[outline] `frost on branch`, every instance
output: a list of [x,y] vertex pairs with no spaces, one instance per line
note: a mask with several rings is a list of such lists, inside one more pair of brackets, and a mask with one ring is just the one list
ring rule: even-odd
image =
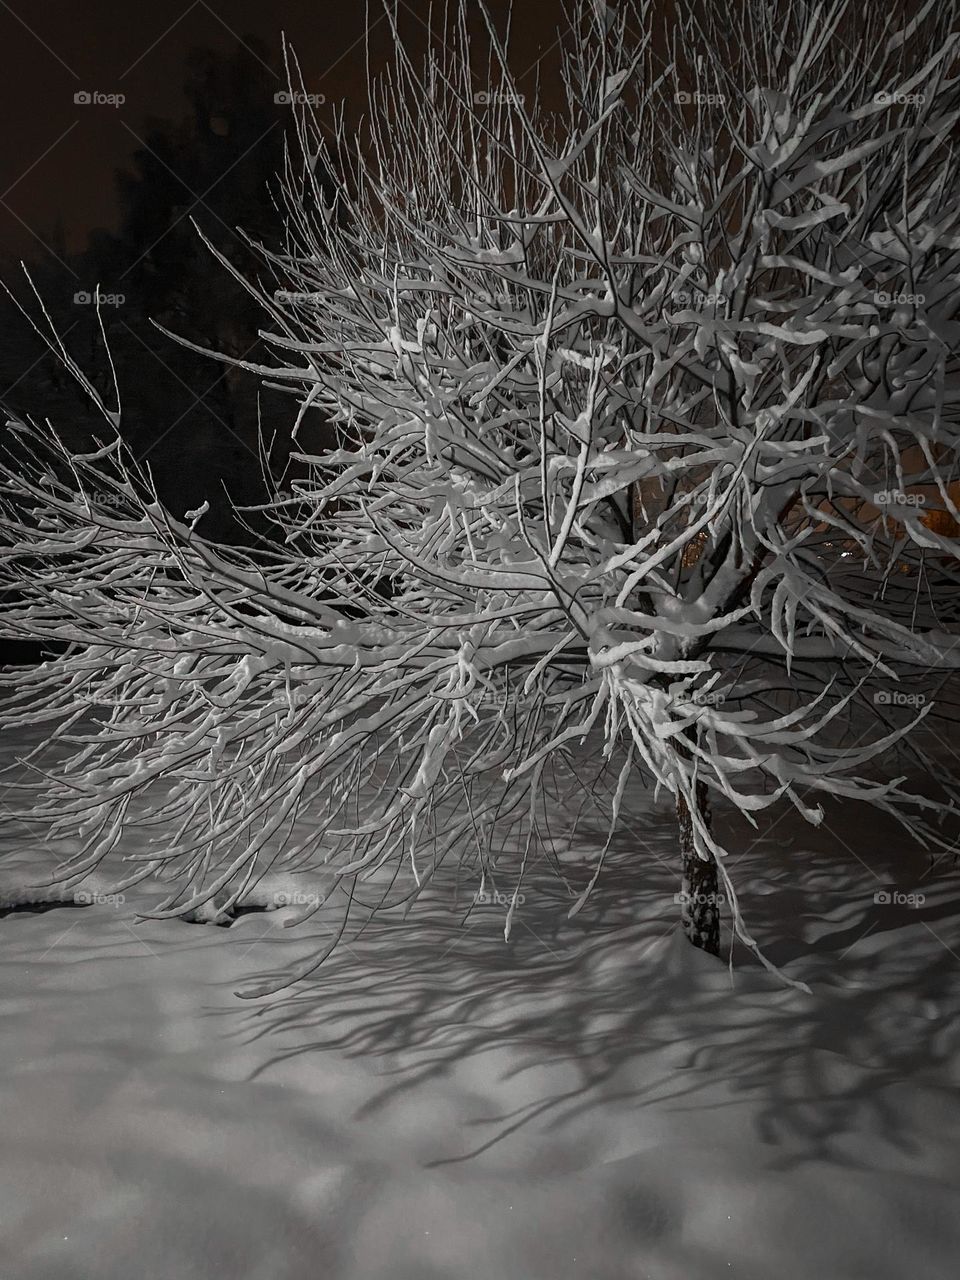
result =
[[[400,52],[374,93],[365,148],[326,138],[306,110],[296,117],[305,175],[287,174],[288,252],[263,258],[278,290],[247,284],[264,306],[276,363],[244,367],[297,397],[296,427],[319,414],[336,424],[337,446],[293,455],[299,475],[272,505],[275,544],[247,552],[210,545],[163,510],[117,441],[83,458],[21,423],[17,458],[4,466],[4,586],[17,591],[2,632],[68,643],[66,656],[7,676],[3,724],[44,723],[67,753],[36,781],[31,816],[82,845],[66,870],[77,874],[124,849],[125,833],[141,825],[149,840],[126,860],[172,885],[165,913],[188,912],[226,889],[238,896],[271,867],[325,869],[357,915],[413,902],[451,860],[510,897],[505,935],[555,805],[602,813],[612,836],[627,787],[660,787],[677,798],[683,857],[707,863],[731,906],[733,933],[754,950],[707,801],[727,800],[753,823],[789,804],[816,824],[825,795],[872,802],[934,848],[950,845],[938,823],[953,807],[908,793],[897,760],[905,746],[925,761],[916,726],[939,709],[930,700],[908,721],[888,715],[876,692],[957,667],[958,230],[958,159],[946,140],[958,123],[957,35],[929,7],[906,29],[872,18],[852,41],[833,38],[850,5],[715,7],[675,28],[672,71],[654,58],[648,7],[581,5],[566,61],[566,110],[552,117],[517,86],[493,23],[490,62],[467,44],[465,7],[441,52],[418,70]],[[579,911],[600,873],[606,846],[579,866],[557,866]],[[312,179],[317,160],[340,176],[332,207]],[[277,982],[309,973],[321,954]],[[591,733],[602,750],[578,750]]]

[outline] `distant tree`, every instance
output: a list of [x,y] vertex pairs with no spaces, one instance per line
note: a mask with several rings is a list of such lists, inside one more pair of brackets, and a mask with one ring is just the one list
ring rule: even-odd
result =
[[[259,310],[222,270],[197,235],[197,227],[232,263],[250,272],[256,261],[244,236],[276,246],[280,234],[273,190],[284,165],[284,128],[289,122],[289,108],[274,99],[282,82],[270,68],[267,48],[249,36],[227,57],[202,48],[190,54],[184,89],[190,112],[178,125],[154,120],[132,159],[132,172],[118,174],[121,215],[118,233],[91,255],[91,267],[120,281],[131,303],[117,311],[114,329],[125,358],[120,360],[127,422],[138,457],[148,454],[162,489],[176,490],[181,512],[208,495],[212,510],[202,526],[209,536],[238,536],[223,489],[225,483],[236,501],[251,503],[263,497],[258,456],[258,387],[255,379],[201,358],[157,329],[156,325],[238,358],[264,352],[258,338]],[[267,395],[268,426],[282,433],[283,404]]]
[[239,270],[252,275],[260,261],[250,242],[276,248],[283,239],[275,191],[285,166],[285,133],[290,123],[290,108],[276,97],[284,82],[270,69],[268,49],[252,36],[227,56],[202,48],[189,54],[184,89],[189,109],[181,122],[151,120],[128,168],[118,173],[119,218],[117,231],[96,230],[82,254],[57,253],[29,266],[35,294],[19,269],[3,275],[42,333],[37,334],[5,295],[0,320],[8,344],[0,362],[11,408],[20,413],[49,416],[80,435],[96,423],[89,402],[46,345],[55,329],[103,396],[109,393],[110,379],[94,305],[75,302],[75,294],[101,293],[123,301],[102,306],[101,319],[124,393],[124,435],[135,456],[149,461],[163,499],[181,512],[208,497],[211,510],[201,525],[208,537],[245,537],[222,487],[226,485],[237,503],[254,503],[264,498],[259,457],[260,422],[282,450],[291,425],[288,401],[232,365],[216,365],[171,338],[171,332],[236,358],[263,358],[267,352],[258,336],[261,308],[216,262],[197,230]]

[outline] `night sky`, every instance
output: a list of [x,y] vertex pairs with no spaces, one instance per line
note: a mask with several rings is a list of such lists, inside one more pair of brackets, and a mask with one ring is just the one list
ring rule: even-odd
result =
[[[388,58],[392,41],[381,0],[272,0],[147,0],[46,0],[40,5],[0,0],[0,30],[5,74],[0,86],[4,122],[0,200],[0,252],[28,258],[48,257],[54,248],[56,223],[61,221],[67,252],[81,250],[92,227],[114,227],[117,213],[114,175],[141,143],[148,117],[181,120],[188,107],[183,91],[187,52],[199,46],[230,54],[252,34],[268,47],[279,90],[286,88],[280,69],[282,33],[288,37],[301,62],[308,91],[327,97],[326,116],[332,119],[333,102],[343,100],[349,118],[363,111],[366,31],[375,65]],[[521,72],[542,58],[547,68],[556,65],[557,46],[567,32],[559,0],[520,0],[514,11],[513,65]],[[429,0],[400,0],[400,23],[414,50],[425,48]],[[77,91],[126,96],[122,105],[74,103]],[[489,8],[500,23],[507,12],[507,0],[490,0]]]

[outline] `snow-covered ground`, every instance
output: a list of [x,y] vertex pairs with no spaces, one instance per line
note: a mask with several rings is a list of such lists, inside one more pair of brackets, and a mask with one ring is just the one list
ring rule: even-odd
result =
[[[437,908],[370,929],[291,994],[243,1002],[234,993],[252,978],[308,953],[332,925],[322,914],[298,930],[281,928],[294,909],[242,916],[228,928],[136,918],[156,893],[130,889],[125,902],[0,917],[0,1275],[5,1280],[479,1280],[716,1280],[947,1280],[960,1258],[960,981],[960,921],[952,863],[937,865],[862,808],[834,806],[818,831],[789,816],[759,834],[721,811],[749,921],[771,959],[812,987],[812,996],[785,988],[742,952],[733,972],[686,946],[676,928],[673,821],[666,809],[637,794],[595,897],[573,921],[549,880],[532,881],[510,945],[503,944],[501,907],[489,906],[465,928]],[[2,836],[7,880],[21,833],[7,821]],[[875,902],[878,891],[925,896],[922,904]]]

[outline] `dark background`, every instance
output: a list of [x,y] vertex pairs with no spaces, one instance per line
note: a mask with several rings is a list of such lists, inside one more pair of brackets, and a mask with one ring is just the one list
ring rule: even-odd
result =
[[[364,72],[367,42],[374,69],[384,66],[393,46],[381,0],[277,0],[269,5],[253,0],[46,0],[40,5],[0,0],[0,40],[4,70],[0,91],[5,126],[0,184],[0,245],[20,255],[56,251],[55,236],[60,219],[68,249],[81,249],[91,228],[117,224],[114,175],[142,142],[149,117],[182,118],[187,107],[182,89],[189,52],[204,46],[227,58],[246,46],[267,65],[262,69],[277,91],[285,88],[280,42],[284,33],[301,61],[309,91],[327,96],[327,117],[341,100],[354,119],[365,107]],[[521,0],[514,6],[512,42],[519,71],[551,53],[567,31],[560,0]],[[425,48],[429,0],[399,0],[397,17],[408,48]],[[123,107],[76,107],[73,93],[86,89],[127,95]],[[488,7],[503,30],[508,9],[507,0],[489,0]],[[434,0],[434,10],[443,9],[443,0]]]
[[[282,452],[296,408],[293,398],[261,387],[257,378],[190,352],[155,328],[153,320],[209,349],[272,364],[270,353],[256,336],[263,314],[200,243],[191,218],[246,277],[260,266],[236,233],[238,227],[272,248],[282,243],[282,217],[275,204],[285,134],[292,131],[291,109],[273,101],[287,86],[282,50],[285,36],[301,64],[306,91],[326,98],[316,113],[322,128],[341,104],[350,130],[366,110],[366,66],[375,74],[393,62],[393,38],[382,0],[140,0],[0,0],[2,143],[0,149],[0,281],[43,328],[42,310],[20,265],[22,259],[69,352],[106,397],[112,397],[112,381],[93,305],[76,299],[96,290],[122,300],[101,309],[120,383],[123,436],[138,461],[149,466],[162,499],[177,515],[208,500],[211,510],[198,526],[206,537],[235,541],[249,538],[232,515],[233,505],[265,500],[258,446],[259,425]],[[0,407],[19,415],[51,420],[68,441],[84,442],[105,424],[5,291],[0,290]],[[574,38],[559,0],[485,0],[502,35],[510,18],[509,57],[522,92],[550,108],[561,103],[560,50]],[[457,0],[390,0],[404,45],[417,63]],[[659,0],[657,25],[669,28],[702,0]],[[75,103],[78,91],[126,97],[121,105]],[[470,3],[472,28],[485,48],[480,7]],[[660,29],[654,42],[662,62],[668,49]],[[905,17],[916,0],[896,5]]]
[[[0,91],[5,120],[0,175],[0,280],[42,328],[42,310],[21,267],[22,260],[69,351],[110,403],[112,382],[94,307],[82,297],[98,291],[121,301],[103,303],[101,311],[118,374],[123,408],[122,434],[139,462],[149,466],[163,500],[177,515],[207,499],[212,508],[198,528],[210,538],[247,541],[229,502],[254,503],[265,499],[257,446],[258,422],[282,444],[296,408],[293,399],[259,387],[258,380],[188,351],[156,330],[151,319],[213,350],[272,363],[256,333],[263,315],[201,244],[190,219],[245,273],[257,264],[234,229],[279,248],[283,221],[274,204],[285,133],[292,137],[291,109],[273,100],[287,86],[282,50],[285,35],[300,62],[307,92],[325,96],[317,117],[330,122],[339,103],[352,124],[366,109],[365,68],[383,69],[393,56],[393,38],[380,0],[326,3],[315,0],[149,0],[45,0],[41,7],[0,0],[0,31],[4,70]],[[0,292],[0,402],[10,412],[52,422],[68,442],[82,444],[106,426],[6,292]],[[559,44],[570,33],[557,0],[522,0],[513,7],[510,62],[528,85],[540,71],[555,86]],[[427,50],[429,0],[397,0],[397,20],[405,43],[416,57]],[[122,105],[74,102],[77,91],[126,96]],[[490,0],[489,11],[505,32],[508,0]]]

